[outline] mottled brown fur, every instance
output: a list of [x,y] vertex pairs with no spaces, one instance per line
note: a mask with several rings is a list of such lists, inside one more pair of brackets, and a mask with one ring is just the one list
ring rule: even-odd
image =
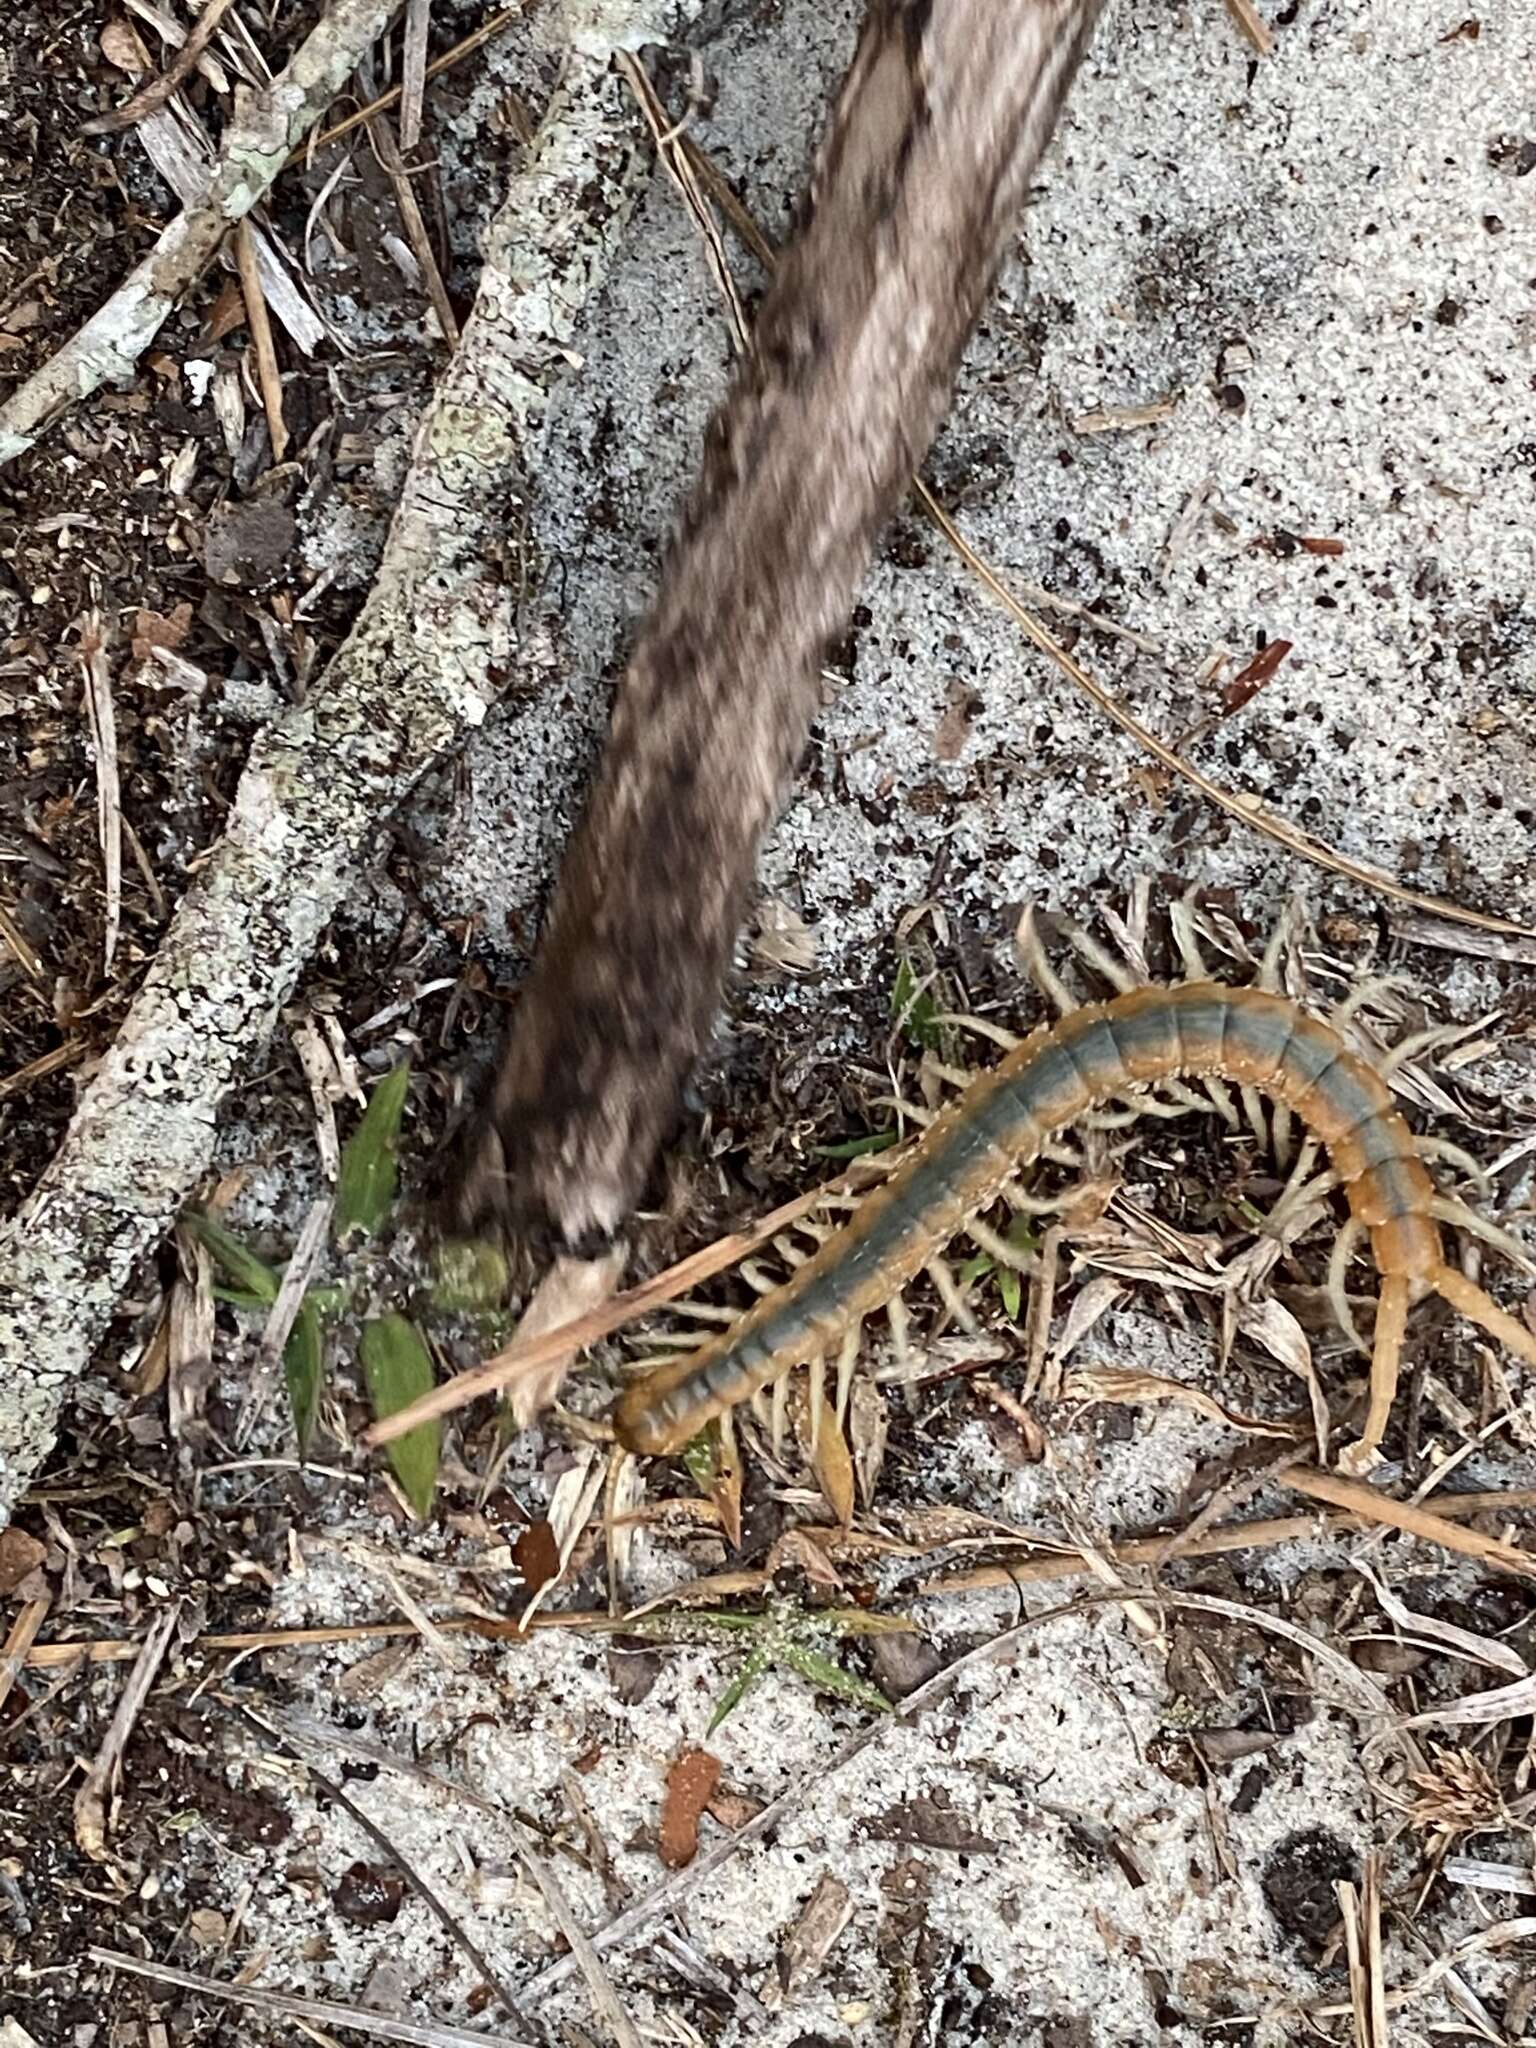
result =
[[682,1086],[711,1029],[752,888],[757,850],[808,738],[825,646],[844,626],[878,534],[926,451],[948,404],[954,374],[1101,0],[875,0],[829,125],[803,226],[779,264],[758,317],[754,345],[710,430],[701,473],[666,564],[660,590],[616,694],[609,737],[515,1018],[504,1064],[485,1113],[473,1127],[448,1205],[461,1228],[497,1217],[579,1249],[608,1237],[630,1213],[675,1116]]

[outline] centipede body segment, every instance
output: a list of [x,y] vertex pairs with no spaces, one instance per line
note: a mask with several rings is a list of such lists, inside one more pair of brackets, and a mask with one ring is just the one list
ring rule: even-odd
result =
[[652,1372],[628,1388],[615,1415],[619,1439],[636,1452],[658,1456],[675,1450],[724,1412],[793,1371],[844,1351],[867,1316],[885,1307],[1037,1159],[1056,1133],[1107,1102],[1183,1079],[1225,1081],[1265,1094],[1295,1115],[1323,1147],[1356,1227],[1366,1233],[1381,1280],[1365,1426],[1344,1460],[1358,1469],[1371,1462],[1387,1425],[1397,1382],[1407,1314],[1412,1304],[1433,1292],[1527,1361],[1536,1364],[1536,1338],[1446,1260],[1436,1210],[1444,1205],[1385,1080],[1335,1029],[1277,993],[1198,980],[1171,987],[1147,986],[1073,1011],[1054,1026],[1038,1028],[938,1114],[908,1157],[788,1280],[705,1346]]

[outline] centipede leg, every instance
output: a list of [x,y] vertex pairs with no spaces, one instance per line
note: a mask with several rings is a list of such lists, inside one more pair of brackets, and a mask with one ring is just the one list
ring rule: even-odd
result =
[[1268,1122],[1262,1097],[1258,1089],[1248,1084],[1240,1086],[1240,1096],[1249,1127],[1263,1149],[1268,1152],[1271,1148]]
[[781,1456],[785,1439],[787,1415],[789,1372],[783,1372],[773,1383],[771,1394],[770,1442],[775,1458]]
[[1202,1087],[1211,1104],[1230,1130],[1240,1128],[1241,1120],[1236,1104],[1226,1083],[1219,1076],[1207,1075],[1202,1078]]
[[1113,957],[1084,926],[1074,920],[1059,918],[1058,923],[1064,935],[1080,958],[1120,994],[1130,993],[1140,985],[1127,966]]
[[1022,1041],[1020,1036],[992,1020],[966,1013],[942,1013],[932,1020],[935,1025],[952,1027],[982,1038],[996,1045],[1005,1051],[1013,1051]]
[[1410,1300],[1409,1280],[1402,1274],[1388,1274],[1381,1283],[1372,1350],[1367,1415],[1360,1439],[1340,1456],[1340,1467],[1357,1475],[1368,1471],[1374,1462],[1390,1416],[1396,1392]]
[[1504,1347],[1530,1364],[1536,1365],[1536,1338],[1523,1324],[1493,1301],[1486,1293],[1453,1267],[1444,1264],[1429,1280],[1429,1286],[1460,1314],[1498,1340]]
[[1346,1287],[1347,1268],[1364,1230],[1364,1226],[1351,1216],[1341,1227],[1329,1262],[1327,1286],[1331,1306],[1341,1329],[1357,1351],[1370,1355],[1348,1303]]
[[1032,1272],[1035,1264],[1034,1255],[1018,1247],[974,1217],[965,1226],[966,1234],[980,1251],[990,1257],[998,1264],[1022,1273]]
[[813,1462],[819,1453],[822,1418],[826,1392],[826,1361],[824,1353],[818,1353],[809,1363],[807,1369],[807,1396],[809,1412],[809,1444],[810,1456]]
[[926,1264],[925,1269],[941,1298],[947,1311],[966,1334],[974,1336],[978,1327],[977,1319],[947,1263],[942,1258],[936,1258]]
[[1464,1148],[1449,1140],[1437,1137],[1419,1136],[1416,1140],[1416,1149],[1422,1158],[1436,1160],[1451,1166],[1476,1185],[1479,1193],[1486,1199],[1492,1195],[1493,1185],[1491,1177],[1478,1160]]
[[1066,1017],[1076,1009],[1077,1004],[1049,962],[1036,927],[1033,906],[1027,904],[1021,913],[1015,933],[1015,947],[1021,965],[1045,997],[1061,1016]]
[[1528,1273],[1536,1269],[1529,1251],[1519,1241],[1492,1221],[1480,1216],[1459,1202],[1440,1195],[1430,1203],[1430,1213],[1436,1220],[1465,1231],[1492,1245],[1520,1269]]
[[1194,928],[1192,910],[1193,892],[1170,909],[1169,922],[1187,981],[1207,982],[1213,978],[1212,972],[1201,951]]
[[853,1380],[861,1341],[862,1325],[856,1321],[845,1334],[839,1351],[836,1370],[835,1414],[840,1428],[845,1428]]

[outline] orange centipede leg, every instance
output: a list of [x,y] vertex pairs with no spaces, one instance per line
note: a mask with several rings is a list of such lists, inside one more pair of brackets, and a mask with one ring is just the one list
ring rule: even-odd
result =
[[1382,1279],[1372,1347],[1368,1409],[1360,1439],[1340,1456],[1340,1469],[1360,1475],[1371,1468],[1389,1420],[1396,1392],[1410,1299],[1410,1285],[1405,1275],[1391,1274]]
[[1462,1315],[1499,1341],[1506,1348],[1532,1365],[1536,1365],[1536,1336],[1454,1267],[1442,1265],[1429,1281],[1430,1287]]

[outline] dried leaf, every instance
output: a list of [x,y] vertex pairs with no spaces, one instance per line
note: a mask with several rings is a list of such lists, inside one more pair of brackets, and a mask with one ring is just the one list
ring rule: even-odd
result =
[[0,1531],[0,1598],[8,1598],[46,1558],[46,1548],[40,1541],[18,1527],[13,1526]]
[[1057,1364],[1064,1362],[1103,1316],[1121,1300],[1128,1291],[1122,1281],[1107,1275],[1099,1275],[1078,1291],[1071,1304],[1060,1336],[1052,1349],[1051,1356]]
[[771,2008],[809,1983],[821,1970],[829,1954],[847,1926],[854,1912],[850,1887],[829,1872],[823,1873],[782,1943],[773,1976],[763,1988],[764,2001]]
[[851,1522],[855,1504],[855,1478],[853,1461],[831,1405],[823,1396],[820,1402],[820,1415],[813,1452],[809,1395],[801,1386],[795,1402],[795,1432],[822,1492],[838,1522],[845,1527]]
[[698,1850],[698,1823],[714,1792],[721,1768],[719,1759],[703,1749],[691,1749],[682,1753],[669,1768],[660,1827],[659,1851],[662,1861],[671,1869],[682,1869],[692,1861]]
[[410,1076],[409,1061],[400,1064],[376,1086],[357,1129],[343,1148],[337,1191],[334,1228],[339,1240],[355,1229],[371,1236],[383,1226],[394,1200],[397,1186],[396,1153]]
[[1228,1409],[1204,1391],[1172,1379],[1136,1370],[1104,1367],[1078,1370],[1070,1375],[1063,1390],[1068,1399],[1126,1404],[1166,1401],[1187,1406],[1210,1419],[1249,1433],[1293,1441],[1295,1432],[1288,1427],[1245,1416]]
[[147,609],[139,609],[135,619],[131,642],[132,653],[135,660],[141,662],[147,660],[154,649],[178,650],[186,640],[192,623],[192,607],[189,601],[176,606],[168,617]]
[[1293,643],[1278,638],[1258,652],[1253,659],[1224,689],[1222,699],[1224,714],[1231,715],[1246,705],[1275,674],[1293,648]]
[[885,1396],[872,1380],[861,1374],[855,1379],[850,1395],[848,1428],[860,1496],[866,1508],[870,1507],[883,1464],[889,1429],[889,1411]]
[[1293,1313],[1277,1300],[1270,1298],[1261,1302],[1243,1304],[1238,1307],[1236,1318],[1239,1329],[1300,1378],[1309,1382],[1313,1379],[1313,1363],[1310,1346],[1301,1325]]
[[[365,1324],[359,1347],[376,1419],[383,1419],[408,1405],[431,1389],[435,1378],[428,1348],[414,1325],[402,1314],[392,1313]],[[420,1424],[387,1443],[387,1452],[398,1482],[418,1517],[425,1519],[430,1512],[441,1454],[441,1424],[434,1420]]]
[[558,1577],[560,1569],[560,1549],[553,1530],[548,1520],[540,1520],[525,1526],[511,1546],[514,1564],[528,1592],[536,1593]]

